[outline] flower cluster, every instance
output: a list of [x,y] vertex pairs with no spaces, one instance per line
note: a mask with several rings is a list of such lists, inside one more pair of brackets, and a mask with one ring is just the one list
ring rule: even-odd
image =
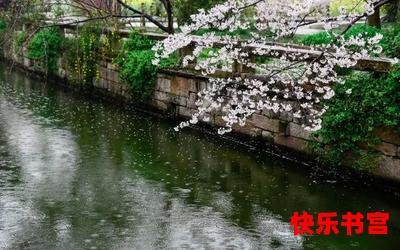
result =
[[[198,93],[197,110],[193,115],[191,120],[181,123],[175,130],[203,121],[208,122],[213,112],[220,112],[225,123],[225,127],[218,129],[221,134],[231,131],[234,125],[244,126],[249,117],[256,112],[288,113],[302,122],[306,130],[318,130],[321,126],[321,116],[329,107],[321,105],[321,100],[334,97],[333,85],[342,82],[334,69],[354,67],[360,59],[380,54],[382,49],[378,44],[383,35],[377,34],[373,39],[360,35],[345,38],[344,34],[335,34],[332,44],[306,49],[275,44],[273,39],[294,35],[299,27],[308,24],[311,17],[316,22],[322,22],[327,31],[337,28],[344,20],[350,25],[361,15],[341,8],[341,15],[336,18],[329,18],[318,11],[318,0],[281,0],[277,1],[263,0],[229,0],[207,11],[200,10],[198,15],[192,15],[192,21],[189,25],[182,27],[182,32],[171,36],[160,42],[153,48],[156,56],[153,63],[157,64],[161,59],[182,48],[192,45],[193,51],[183,59],[183,66],[194,65],[195,69],[209,77],[209,86]],[[235,35],[218,35],[213,31],[200,36],[192,35],[198,29],[229,31],[243,29],[251,31],[251,39],[243,40]],[[365,9],[367,16],[372,14],[377,0],[368,0]],[[271,58],[265,62],[255,62],[254,57]],[[215,77],[219,72],[229,73],[227,78]],[[236,69],[238,65],[246,69],[247,73]],[[272,37],[261,36],[267,31]]]

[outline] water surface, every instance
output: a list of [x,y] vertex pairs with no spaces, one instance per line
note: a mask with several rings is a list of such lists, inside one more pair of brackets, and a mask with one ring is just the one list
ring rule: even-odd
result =
[[[15,72],[8,73],[0,67],[0,249],[258,249],[400,249],[400,203],[398,197],[383,194],[372,188],[363,188],[316,177],[301,166],[263,153],[252,152],[242,147],[215,137],[188,130],[177,133],[171,129],[173,125],[162,120],[127,109],[120,108],[52,85],[48,85]],[[346,237],[343,230],[339,236],[317,236],[295,237],[289,224],[290,218],[294,211],[307,211],[314,214],[319,212],[334,211],[342,214],[348,211],[365,213],[371,211],[390,211],[389,236],[370,236],[366,235]]]

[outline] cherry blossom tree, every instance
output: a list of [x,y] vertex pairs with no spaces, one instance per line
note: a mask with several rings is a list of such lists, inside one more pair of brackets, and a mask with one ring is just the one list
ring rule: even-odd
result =
[[[344,34],[357,22],[374,14],[376,10],[391,0],[372,0],[360,1],[351,9],[340,8],[340,16],[333,18],[318,12],[318,0],[229,0],[224,3],[217,5],[208,11],[200,10],[198,14],[192,16],[192,22],[181,28],[182,32],[172,35],[157,44],[154,48],[156,55],[153,63],[158,64],[160,60],[185,47],[193,46],[192,52],[183,58],[183,66],[194,65],[195,69],[209,78],[209,86],[198,93],[197,110],[189,121],[183,122],[174,129],[178,130],[201,121],[208,122],[212,113],[220,113],[226,125],[218,130],[220,134],[230,132],[234,126],[244,126],[252,114],[262,111],[290,113],[295,118],[301,119],[305,129],[315,131],[321,128],[321,117],[329,107],[321,104],[321,100],[333,98],[335,94],[332,85],[343,83],[336,71],[337,68],[350,68],[356,66],[360,59],[377,56],[383,51],[379,44],[382,35],[378,34],[370,39],[362,34],[345,38]],[[318,22],[323,23],[326,31],[332,36],[333,40],[331,44],[313,47],[306,51],[299,48],[277,46],[274,41],[283,37],[293,36],[299,27]],[[251,39],[243,40],[237,35],[217,35],[216,31],[234,31],[239,29],[251,30]],[[257,63],[252,59],[256,56],[275,58],[265,63]],[[251,74],[236,71],[234,65],[239,65],[250,70]],[[200,36],[193,35],[198,29],[208,29],[211,31]],[[365,12],[360,15],[353,10],[360,5],[364,5]],[[347,23],[346,27],[340,32],[335,31],[343,21]],[[255,12],[252,21],[247,15],[249,8]],[[199,60],[198,57],[208,50],[206,59]],[[272,37],[261,36],[264,32],[272,33]],[[220,78],[216,75],[228,75]]]

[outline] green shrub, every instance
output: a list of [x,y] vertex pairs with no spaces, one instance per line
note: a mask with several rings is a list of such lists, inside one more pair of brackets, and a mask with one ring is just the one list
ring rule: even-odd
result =
[[[324,32],[326,31],[318,33],[304,36],[300,41],[305,45],[318,45],[329,44],[333,42],[335,38],[338,33],[336,32]],[[373,27],[365,25],[354,25],[345,33],[343,37],[347,40],[348,39],[352,36],[356,36],[360,34],[362,34],[363,37],[370,38],[374,36],[381,31],[375,27]]]
[[[400,26],[396,25],[388,28],[379,30],[378,28],[365,25],[355,25],[348,30],[344,36],[345,39],[348,39],[352,36],[356,36],[362,33],[363,37],[370,38],[374,36],[378,33],[382,33],[383,37],[380,43],[381,47],[382,45],[384,55],[391,57],[399,57],[400,53]],[[328,44],[332,43],[335,37],[335,33],[321,32],[316,34],[304,36],[300,41],[303,45],[317,45]]]
[[0,34],[4,33],[6,31],[7,27],[7,22],[3,19],[0,18]]
[[35,66],[40,68],[46,70],[47,73],[54,73],[58,70],[57,64],[57,60],[59,52],[62,39],[59,33],[59,29],[54,27],[50,28],[46,28],[36,33],[33,37],[29,42],[28,47],[28,52],[27,57],[35,61],[36,65]]
[[400,57],[400,25],[396,25],[384,30],[383,31],[383,38],[381,41],[381,45],[385,54],[386,55],[390,57]]
[[333,39],[333,35],[332,33],[324,32],[304,36],[300,41],[302,44],[309,46],[313,45],[317,45],[330,44]]
[[116,60],[116,62],[120,67],[120,78],[129,85],[133,95],[141,101],[145,101],[151,95],[157,76],[157,70],[161,68],[166,68],[175,66],[178,62],[177,56],[172,56],[169,58],[161,61],[159,66],[155,66],[151,63],[154,57],[154,51],[151,49],[155,43],[146,37],[136,32],[132,32],[126,42],[125,42],[123,51]]
[[[346,80],[344,85],[338,84],[335,89],[336,93],[335,97],[325,103],[329,105],[328,111],[323,116],[322,129],[314,134],[323,140],[323,142],[314,144],[314,148],[320,155],[320,160],[330,165],[340,165],[347,154],[351,153],[359,159],[353,164],[355,168],[361,170],[369,170],[376,166],[375,158],[376,154],[375,146],[379,143],[379,138],[375,135],[374,131],[377,127],[382,126],[390,127],[400,132],[400,67],[398,66],[389,74],[382,75],[377,77],[370,73],[356,74],[351,76]],[[329,145],[328,149],[324,145]],[[351,93],[347,90],[351,89]]]
[[144,99],[148,98],[151,92],[151,89],[157,73],[154,66],[152,64],[152,60],[154,55],[151,50],[137,50],[129,52],[126,56],[126,61],[122,64],[120,72],[122,78],[125,82],[129,83],[132,93],[137,97]]
[[125,41],[123,50],[124,49],[125,51],[144,50],[149,50],[153,47],[155,43],[153,41],[142,35],[137,32],[131,32],[129,35],[128,39]]

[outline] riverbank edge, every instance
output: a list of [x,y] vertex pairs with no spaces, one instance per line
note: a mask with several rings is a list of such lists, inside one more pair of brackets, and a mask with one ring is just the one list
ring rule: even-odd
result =
[[[273,157],[282,158],[298,164],[308,172],[313,175],[318,176],[326,180],[332,180],[345,183],[346,185],[367,186],[376,188],[392,195],[400,196],[400,179],[393,178],[389,178],[378,173],[364,172],[357,171],[347,166],[337,167],[326,167],[322,166],[315,161],[315,157],[308,151],[300,151],[284,145],[280,145],[261,136],[236,130],[226,135],[220,136],[216,131],[216,124],[210,123],[203,123],[190,128],[194,132],[217,137],[222,140],[232,142],[240,146],[253,151],[262,152]],[[55,75],[48,77],[42,72],[28,67],[22,63],[13,61],[3,57],[2,60],[6,62],[8,67],[12,67],[11,70],[15,69],[24,73],[34,78],[42,80],[46,83],[64,87],[68,90],[121,107],[129,107],[135,110],[170,122],[172,126],[177,125],[179,121],[186,120],[188,116],[180,114],[179,110],[165,109],[159,107],[160,104],[152,102],[147,103],[139,102],[135,102],[130,95],[118,95],[106,88],[99,88],[94,85],[72,84],[65,76]],[[155,87],[156,92],[161,79],[166,76],[175,77],[197,77],[190,73],[166,70],[159,73],[158,81]]]

